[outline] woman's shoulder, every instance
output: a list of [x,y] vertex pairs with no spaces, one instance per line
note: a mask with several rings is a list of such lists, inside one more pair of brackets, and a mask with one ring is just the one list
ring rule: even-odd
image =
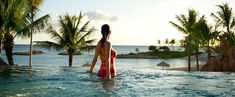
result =
[[105,43],[104,44],[108,46],[111,46],[111,42],[109,41],[105,41]]

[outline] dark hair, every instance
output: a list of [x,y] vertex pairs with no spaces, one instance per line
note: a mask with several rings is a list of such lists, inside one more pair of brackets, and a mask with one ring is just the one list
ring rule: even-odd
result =
[[110,32],[110,28],[108,24],[104,24],[103,26],[102,24],[101,31],[102,37],[101,42],[102,48],[106,40],[107,36]]

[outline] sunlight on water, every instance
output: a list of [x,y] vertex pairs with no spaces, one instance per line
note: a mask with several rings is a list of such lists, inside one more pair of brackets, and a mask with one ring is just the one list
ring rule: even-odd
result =
[[96,76],[96,73],[91,74],[87,73],[87,67],[78,67],[56,66],[35,66],[31,69],[25,66],[19,66],[5,71],[1,71],[0,76],[0,97],[22,97],[26,96],[33,97],[37,96],[50,97],[78,96],[87,97],[95,96],[106,97],[112,96],[116,97],[131,96],[154,96],[152,97],[161,96],[181,96],[185,97],[198,96],[235,96],[235,73],[220,73],[198,72],[190,72],[170,71],[166,71],[156,70],[148,68],[142,69],[117,69],[117,77],[109,81],[102,80],[102,79]]
[[[171,64],[170,68],[183,67],[187,66],[187,59],[183,58],[175,59],[116,59],[117,69],[117,77],[109,81],[106,81],[96,76],[100,65],[99,59],[93,74],[88,73],[88,68],[81,65],[91,61],[93,57],[93,53],[92,52],[86,55],[74,56],[73,67],[67,67],[68,57],[57,55],[60,52],[54,51],[50,51],[36,46],[35,49],[45,51],[47,54],[37,55],[33,55],[33,67],[31,68],[27,67],[29,57],[14,55],[14,62],[20,65],[10,68],[0,69],[0,97],[70,97],[111,97],[124,97],[128,96],[132,97],[147,96],[157,97],[161,96],[168,97],[174,96],[178,97],[205,96],[235,96],[235,73],[220,73],[198,72],[163,71],[156,66],[159,62],[164,61]],[[128,53],[134,51],[135,47],[139,47],[143,51],[147,51],[147,46],[117,46],[115,47],[119,53]],[[29,49],[27,45],[19,45],[15,47],[15,51],[20,51]],[[3,58],[7,57],[3,53]],[[192,60],[192,64],[194,64],[195,60]],[[200,61],[201,65],[204,61]]]

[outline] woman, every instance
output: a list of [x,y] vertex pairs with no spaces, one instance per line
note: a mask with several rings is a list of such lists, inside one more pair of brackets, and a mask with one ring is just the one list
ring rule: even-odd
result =
[[112,47],[111,43],[108,41],[111,33],[110,28],[108,24],[104,24],[101,28],[102,37],[101,39],[98,43],[96,47],[95,54],[91,65],[90,72],[92,72],[95,65],[97,61],[98,57],[99,56],[100,56],[101,64],[101,66],[98,72],[98,76],[106,79],[110,79],[112,77],[116,76],[116,72],[115,59],[117,54],[115,50]]

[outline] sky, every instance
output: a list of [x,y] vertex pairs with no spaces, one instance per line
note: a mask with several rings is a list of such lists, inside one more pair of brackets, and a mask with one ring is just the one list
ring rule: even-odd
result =
[[[97,39],[97,41],[101,38],[100,29],[103,24],[109,24],[111,28],[112,32],[110,39],[110,42],[114,45],[158,45],[157,40],[165,41],[167,37],[168,40],[174,39],[178,40],[182,39],[185,35],[178,31],[171,25],[170,26],[169,21],[177,22],[174,16],[181,14],[187,14],[188,9],[194,9],[198,12],[199,16],[205,15],[209,22],[209,23],[213,24],[212,18],[209,14],[216,12],[219,8],[215,6],[222,4],[226,2],[233,8],[235,8],[235,0],[44,0],[39,12],[38,13],[38,17],[42,16],[46,14],[50,14],[51,18],[51,24],[58,30],[58,23],[57,23],[59,15],[64,15],[67,13],[71,15],[78,15],[81,11],[85,16],[83,21],[91,20],[90,27],[95,27],[98,31],[94,33],[93,38]],[[48,34],[41,32],[33,36],[33,41],[44,41],[46,40],[53,41]],[[24,39],[18,38],[14,41],[18,44],[29,44],[29,39]],[[235,13],[235,10],[232,11]]]

